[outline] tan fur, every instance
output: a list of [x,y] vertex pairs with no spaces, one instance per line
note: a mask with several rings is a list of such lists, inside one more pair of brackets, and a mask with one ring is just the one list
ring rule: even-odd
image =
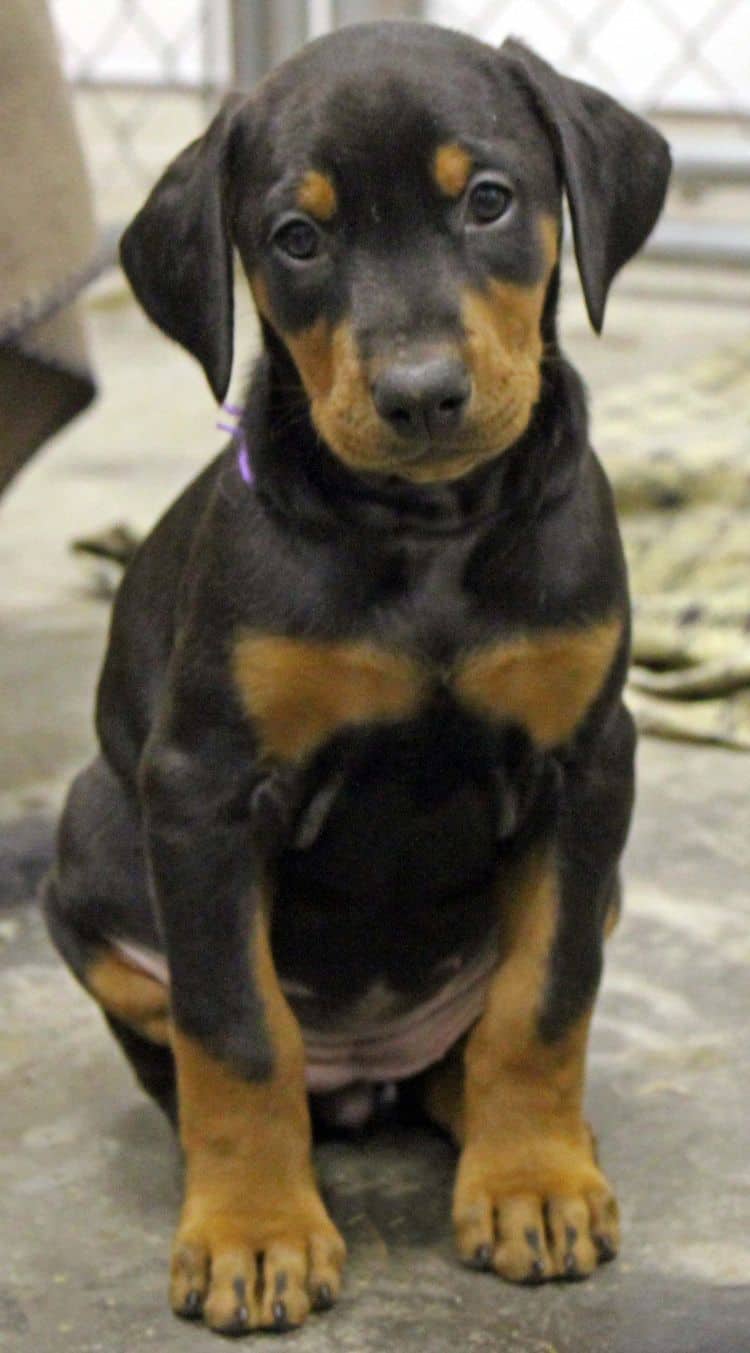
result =
[[309,400],[313,421],[319,432],[339,458],[355,469],[391,472],[398,450],[395,437],[390,435],[378,415],[372,401],[368,374],[359,356],[349,322],[345,320],[333,327],[322,317],[307,328],[293,333],[281,331],[275,324],[262,278],[254,277],[251,284],[258,309],[276,327],[293,358]]
[[617,1205],[595,1159],[591,1134],[583,1118],[585,1059],[590,1017],[589,1011],[563,1037],[552,1043],[542,1042],[537,1023],[544,996],[559,908],[555,865],[552,855],[538,851],[521,866],[516,877],[504,879],[500,901],[504,927],[498,969],[490,987],[485,1011],[467,1040],[461,1122],[463,1139],[453,1207],[459,1250],[468,1261],[484,1250],[486,1264],[513,1281],[592,1272],[598,1261],[596,1238],[606,1239],[612,1254],[618,1242]]
[[472,171],[472,158],[466,150],[456,143],[447,143],[438,147],[434,157],[432,169],[434,179],[442,194],[451,198],[457,198],[463,193]]
[[233,655],[233,676],[245,707],[259,731],[263,756],[286,761],[303,761],[342,727],[375,721],[398,721],[415,713],[422,699],[424,680],[419,668],[406,658],[364,641],[331,643],[247,634],[238,638]]
[[334,183],[328,176],[316,170],[308,170],[298,186],[296,197],[298,207],[321,222],[327,222],[334,216],[338,208],[337,196]]
[[171,1024],[169,1012],[169,998],[167,990],[160,982],[136,970],[112,951],[107,950],[96,957],[85,974],[85,983],[88,990],[109,1014],[124,1022],[142,1036],[158,1044],[169,1045],[171,1036]]
[[464,1137],[464,1108],[463,1103],[465,1038],[452,1048],[444,1059],[424,1073],[420,1087],[421,1103],[430,1120],[451,1136],[458,1147],[462,1144]]
[[260,315],[272,322],[273,318],[271,310],[270,302],[265,282],[260,272],[254,272],[248,279],[251,292],[257,309]]
[[[416,660],[366,641],[330,642],[240,632],[232,654],[232,675],[244,706],[259,733],[262,756],[285,762],[304,762],[343,727],[378,722],[397,722],[414,716],[425,703],[438,675]],[[622,634],[622,618],[615,616],[581,629],[555,629],[503,640],[467,655],[451,673],[439,673],[468,707],[495,723],[507,721],[522,725],[538,745],[546,748],[561,744],[573,733],[599,692],[612,665]]]
[[495,720],[506,719],[524,726],[537,744],[546,749],[562,743],[571,735],[598,694],[611,667],[622,635],[622,618],[615,616],[585,628],[544,631],[480,649],[465,662],[457,681],[459,693],[471,708]]
[[292,334],[285,334],[284,339],[295,362],[313,410],[313,418],[316,405],[331,398],[334,383],[338,376],[336,365],[337,358],[335,341],[332,337],[329,323],[323,317],[308,328]]
[[[349,321],[343,320],[332,332],[330,338],[330,380],[327,386],[310,381],[299,367],[310,398],[313,419],[321,435],[344,462],[356,469],[376,471],[391,471],[398,456],[398,443],[378,415],[370,391],[370,376],[361,359]],[[295,350],[290,340],[290,348],[296,361]]]
[[465,331],[464,358],[473,378],[473,392],[467,416],[468,421],[467,440],[475,428],[472,448],[475,464],[508,448],[520,437],[527,427],[541,388],[541,360],[543,349],[541,321],[548,284],[557,256],[557,224],[552,218],[542,217],[537,224],[544,263],[539,281],[529,287],[498,280],[490,280],[483,291],[467,290],[462,301],[462,317]]

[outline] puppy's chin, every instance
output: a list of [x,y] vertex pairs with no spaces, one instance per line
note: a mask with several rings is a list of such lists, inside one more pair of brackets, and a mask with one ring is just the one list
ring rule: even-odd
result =
[[411,483],[428,485],[448,482],[463,478],[479,467],[501,456],[507,447],[489,451],[435,456],[428,452],[410,462],[400,462],[391,466],[390,473]]
[[351,471],[364,477],[384,476],[400,478],[407,482],[423,485],[446,483],[465,477],[481,466],[499,458],[518,442],[528,426],[531,414],[530,409],[521,417],[515,416],[507,421],[503,429],[487,429],[486,435],[468,435],[464,441],[458,437],[453,444],[427,443],[412,448],[394,444],[394,439],[355,438],[347,427],[342,431],[329,425],[325,429],[316,422],[316,429],[336,458]]

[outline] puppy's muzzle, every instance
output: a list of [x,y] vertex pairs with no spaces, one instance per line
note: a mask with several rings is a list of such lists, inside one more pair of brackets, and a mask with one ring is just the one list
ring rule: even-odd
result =
[[463,423],[471,392],[471,377],[459,357],[441,354],[416,359],[393,362],[379,372],[372,385],[372,398],[379,416],[400,436],[412,442],[436,442],[454,436]]

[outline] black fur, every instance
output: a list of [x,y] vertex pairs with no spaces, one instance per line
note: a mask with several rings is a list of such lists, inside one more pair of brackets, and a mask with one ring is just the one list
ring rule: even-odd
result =
[[[96,715],[103,758],[77,782],[66,811],[48,904],[53,937],[78,974],[101,936],[128,935],[167,950],[175,1021],[251,1079],[271,1075],[273,1054],[247,956],[261,847],[277,803],[273,948],[281,976],[313,986],[331,1009],[342,1009],[378,978],[416,996],[429,990],[441,960],[475,952],[495,924],[490,892],[496,871],[542,838],[555,842],[561,882],[561,917],[539,1030],[555,1040],[591,1002],[599,980],[603,924],[631,811],[633,734],[621,701],[628,646],[627,623],[612,670],[592,710],[566,745],[541,752],[518,727],[493,726],[460,707],[436,674],[432,696],[417,717],[394,728],[342,729],[299,774],[264,791],[256,736],[232,684],[229,657],[236,630],[338,641],[368,639],[442,669],[464,651],[522,633],[590,624],[628,606],[625,570],[609,487],[588,441],[582,383],[556,347],[555,314],[559,278],[555,267],[546,294],[541,392],[525,432],[502,455],[449,482],[415,485],[399,474],[356,473],[320,438],[287,345],[268,323],[242,418],[256,478],[252,490],[241,480],[233,447],[214,460],[156,526],[129,568],[117,598]],[[306,50],[246,99],[232,98],[208,131],[169,167],[123,239],[122,262],[147,313],[199,358],[218,399],[230,381],[232,329],[231,244],[249,273],[262,278],[281,332],[299,334],[317,318],[351,320],[362,353],[387,355],[396,340],[457,332],[459,290],[497,279],[530,287],[543,267],[532,225],[541,212],[559,221],[562,186],[570,201],[578,260],[592,323],[599,329],[612,276],[642,243],[656,219],[666,188],[669,152],[659,135],[597,91],[562,77],[514,41],[500,51],[421,25],[347,30]],[[517,183],[516,220],[507,233],[467,244],[424,173],[436,146],[459,139]],[[309,164],[335,176],[342,214],[320,261],[303,276],[269,244],[274,219],[292,207],[294,183]],[[294,841],[306,812],[329,783],[341,784],[303,850]],[[140,1072],[165,1095],[163,1064]]]

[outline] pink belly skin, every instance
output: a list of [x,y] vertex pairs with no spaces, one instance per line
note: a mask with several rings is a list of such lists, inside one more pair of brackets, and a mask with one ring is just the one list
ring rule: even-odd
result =
[[[439,1061],[480,1016],[490,978],[498,962],[494,946],[466,966],[460,966],[431,997],[413,1006],[382,993],[378,999],[363,998],[351,1012],[343,1012],[334,1022],[318,1028],[309,1018],[301,1024],[306,1053],[306,1084],[312,1094],[328,1094],[366,1085],[380,1085],[412,1077]],[[111,943],[125,961],[168,987],[169,975],[166,959],[157,952],[118,938]],[[297,992],[291,984],[285,990],[293,1010],[301,996],[309,1006],[309,993]]]

